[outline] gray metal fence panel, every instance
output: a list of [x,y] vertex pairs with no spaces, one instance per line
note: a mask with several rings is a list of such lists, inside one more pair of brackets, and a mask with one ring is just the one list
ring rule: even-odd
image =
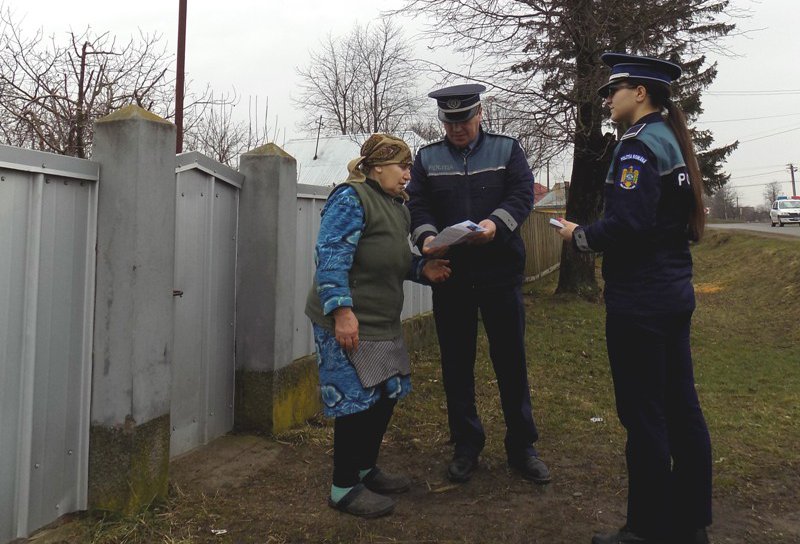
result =
[[23,372],[22,363],[25,297],[24,289],[26,270],[26,244],[31,183],[25,175],[2,169],[0,175],[0,256],[0,311],[0,427],[3,437],[0,441],[0,542],[5,542],[17,536],[17,473],[20,460],[18,449],[19,445],[22,395],[20,390]]
[[315,267],[314,258],[314,250],[320,226],[320,213],[331,189],[316,186],[298,185],[297,208],[297,238],[294,322],[295,331],[293,341],[293,355],[294,359],[313,354],[316,350],[314,344],[312,326],[304,311],[308,292],[313,280]]
[[92,162],[0,146],[0,254],[6,257],[0,263],[0,424],[4,436],[0,444],[0,542],[23,536],[66,513],[86,508],[94,271],[98,166]]
[[233,429],[234,420],[235,326],[235,297],[238,206],[239,191],[236,187],[215,181],[214,227],[212,244],[211,269],[213,284],[219,287],[212,290],[209,327],[215,334],[209,334],[208,352],[210,365],[208,375],[209,387],[209,400],[207,408],[208,420],[206,442]]
[[228,432],[233,428],[235,293],[236,244],[239,189],[243,180],[238,173],[195,153],[178,155],[176,172],[176,228],[175,287],[183,295],[175,297],[175,331],[171,409],[171,456],[180,455]]

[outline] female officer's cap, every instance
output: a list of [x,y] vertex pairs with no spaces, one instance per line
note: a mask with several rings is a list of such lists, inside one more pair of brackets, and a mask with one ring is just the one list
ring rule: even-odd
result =
[[604,98],[608,96],[610,85],[621,80],[631,79],[655,82],[664,86],[669,92],[669,85],[680,77],[682,70],[680,66],[671,62],[651,57],[608,52],[601,55],[601,60],[607,65],[611,67],[611,74],[607,83],[598,89],[598,94]]

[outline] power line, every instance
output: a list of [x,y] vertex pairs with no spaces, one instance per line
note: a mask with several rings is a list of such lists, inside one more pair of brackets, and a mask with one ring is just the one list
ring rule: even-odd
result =
[[736,170],[739,171],[748,171],[757,170],[769,167],[769,168],[776,167],[781,167],[785,165],[782,163],[774,163],[772,164],[763,164],[758,166],[744,167],[737,167]]
[[787,95],[800,94],[800,89],[786,89],[780,90],[774,89],[772,90],[756,90],[708,91],[705,94],[716,96],[772,96]]
[[730,179],[742,179],[747,178],[756,177],[783,172],[783,169],[779,170],[778,170],[760,173],[747,175],[743,176],[737,176]]
[[790,180],[772,180],[772,181],[756,183],[740,185],[731,185],[731,187],[736,188],[741,188],[756,187],[769,185],[772,183],[776,183],[781,184],[786,183],[790,183]]
[[698,123],[703,124],[734,122],[744,121],[759,120],[777,118],[781,118],[800,115],[800,111],[795,113],[793,113],[778,115],[755,117],[744,118],[734,119],[718,120],[706,121],[698,121]]
[[739,140],[739,143],[745,143],[763,139],[794,131],[800,130],[800,126],[781,131],[754,138],[747,139],[743,140]]

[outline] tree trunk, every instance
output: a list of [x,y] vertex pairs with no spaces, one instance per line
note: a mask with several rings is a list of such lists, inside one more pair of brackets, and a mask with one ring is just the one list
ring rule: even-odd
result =
[[[566,218],[581,225],[586,225],[597,220],[602,210],[604,182],[613,150],[614,136],[609,134],[604,137],[601,133],[601,113],[599,100],[592,102],[585,102],[578,107],[579,119],[574,141],[574,154],[570,185],[567,193]],[[595,275],[595,257],[593,253],[582,253],[575,250],[572,245],[564,243],[562,254],[557,293],[573,293],[592,299],[598,296],[598,287]]]

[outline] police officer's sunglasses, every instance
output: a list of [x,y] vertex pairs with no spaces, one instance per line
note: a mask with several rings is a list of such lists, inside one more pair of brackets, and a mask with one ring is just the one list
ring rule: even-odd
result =
[[638,87],[638,85],[634,85],[621,83],[619,84],[611,85],[607,88],[608,92],[604,99],[611,99],[615,93],[619,90],[624,89],[634,89]]

